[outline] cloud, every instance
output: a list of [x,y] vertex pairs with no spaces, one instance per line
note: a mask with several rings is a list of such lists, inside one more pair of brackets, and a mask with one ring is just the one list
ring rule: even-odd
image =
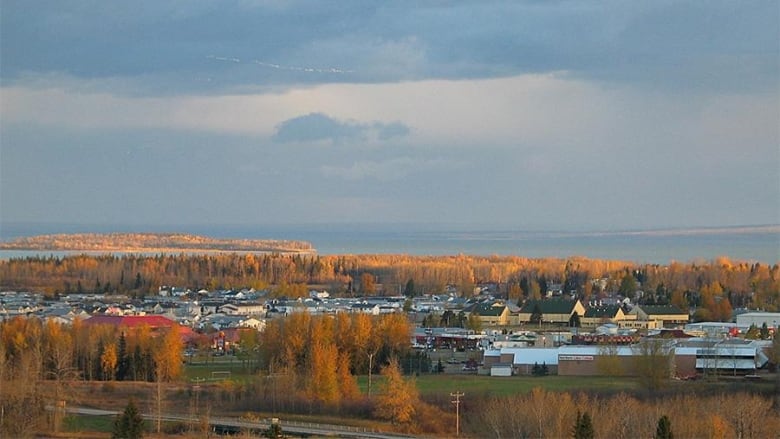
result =
[[343,0],[336,7],[329,1],[286,2],[216,1],[161,2],[145,0],[122,6],[77,0],[65,2],[5,2],[0,16],[2,84],[16,84],[27,76],[58,72],[87,80],[98,79],[131,82],[135,93],[172,94],[210,93],[245,88],[330,83],[373,83],[410,80],[490,78],[567,71],[578,78],[664,89],[746,90],[777,87],[780,24],[776,0],[758,0],[746,4],[729,1],[702,2],[669,0],[626,2],[521,1],[447,2],[372,2]]
[[348,166],[339,166],[327,165],[321,167],[322,176],[350,180],[374,179],[381,181],[391,181],[400,180],[410,175],[435,170],[442,170],[453,171],[465,167],[464,163],[447,159],[420,159],[408,157],[400,157],[382,161],[360,161]]
[[370,137],[386,140],[409,134],[409,128],[400,122],[395,122],[387,124],[379,122],[367,123],[361,123],[353,121],[340,121],[321,113],[311,113],[306,115],[289,119],[279,124],[273,137],[274,141],[279,143],[324,141],[339,142],[345,140],[355,140],[366,139]]

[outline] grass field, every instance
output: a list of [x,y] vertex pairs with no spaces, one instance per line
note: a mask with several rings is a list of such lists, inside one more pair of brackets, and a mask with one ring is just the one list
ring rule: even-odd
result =
[[112,431],[115,418],[111,416],[79,415],[72,415],[67,417],[64,419],[63,426],[64,430],[70,432],[104,432],[109,433]]
[[[638,390],[638,381],[632,378],[591,377],[585,378],[578,377],[560,376],[533,377],[529,376],[496,377],[460,374],[422,375],[414,378],[421,395],[444,394],[457,391],[475,394],[496,395],[507,395],[530,392],[534,387],[540,387],[552,391],[566,391],[595,390],[608,392]],[[361,391],[366,393],[368,386],[368,376],[359,376],[358,383]],[[372,381],[372,392],[376,392],[381,384],[382,376],[373,376]]]
[[250,368],[240,361],[236,360],[232,357],[224,357],[217,359],[212,359],[208,362],[189,363],[184,366],[184,376],[187,381],[219,381],[223,379],[228,379],[241,382],[247,380],[253,375]]

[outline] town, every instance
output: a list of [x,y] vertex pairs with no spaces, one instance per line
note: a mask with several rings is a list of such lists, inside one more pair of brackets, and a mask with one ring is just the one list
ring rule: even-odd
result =
[[[408,340],[412,348],[463,366],[462,371],[494,376],[505,376],[537,373],[543,365],[545,374],[584,376],[609,375],[637,375],[628,359],[642,354],[636,346],[646,339],[662,339],[667,353],[674,357],[670,375],[679,379],[694,379],[705,374],[720,374],[757,378],[777,365],[770,362],[773,337],[780,321],[780,313],[736,311],[733,322],[689,322],[691,316],[674,305],[638,305],[616,294],[594,302],[583,303],[577,299],[563,298],[560,285],[551,284],[543,299],[527,301],[522,307],[494,296],[497,286],[492,283],[476,287],[476,296],[459,296],[451,285],[444,294],[408,298],[404,296],[332,297],[326,290],[310,290],[308,297],[293,299],[267,297],[267,292],[252,289],[208,291],[204,289],[196,291],[181,287],[161,286],[156,296],[134,299],[121,295],[99,294],[71,294],[60,296],[58,300],[45,300],[41,293],[0,291],[0,320],[32,316],[68,325],[78,318],[87,323],[134,327],[145,325],[152,328],[178,326],[182,328],[185,345],[193,339],[186,334],[204,333],[210,337],[210,346],[205,355],[234,355],[240,348],[240,332],[245,331],[263,332],[268,320],[281,319],[295,313],[326,316],[341,313],[360,313],[374,316],[393,313],[405,314],[414,326]],[[182,354],[192,356],[197,348],[190,344]],[[620,358],[618,366],[610,365],[610,359]]]
[[[731,433],[772,431],[780,349],[776,307],[779,266],[719,259],[663,266],[581,258],[535,259],[516,257],[372,255],[209,254],[41,257],[0,261],[0,352],[4,418],[3,431],[13,436],[34,432],[78,429],[98,409],[104,418],[136,409],[129,405],[137,397],[149,431],[200,434],[210,431],[257,433],[279,427],[289,434],[313,434],[311,429],[294,422],[323,423],[316,433],[361,429],[360,437],[384,437],[394,434],[483,437],[487,427],[497,436],[567,436],[578,412],[596,420],[595,431],[607,438],[616,427],[623,437],[643,436],[654,423],[672,426],[681,437],[700,437],[715,428]],[[734,408],[744,406],[752,409],[750,416]],[[519,411],[511,407],[539,407]],[[618,419],[635,419],[618,425]]]

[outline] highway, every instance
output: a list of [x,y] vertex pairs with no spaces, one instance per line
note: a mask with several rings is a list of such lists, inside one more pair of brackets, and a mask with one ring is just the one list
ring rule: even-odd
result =
[[[413,438],[414,436],[376,431],[364,428],[327,424],[321,424],[278,420],[284,433],[323,436],[375,439],[394,439]],[[270,426],[270,419],[255,421],[234,417],[224,417],[214,416],[209,418],[209,424],[212,428],[220,430],[232,430],[237,432],[243,430],[267,430]],[[84,415],[105,416],[115,416],[121,412],[81,407],[71,407],[66,409],[67,413]],[[199,423],[200,419],[194,416],[177,414],[163,414],[160,418],[164,421],[191,423]],[[143,418],[152,421],[157,421],[157,414],[142,414]]]

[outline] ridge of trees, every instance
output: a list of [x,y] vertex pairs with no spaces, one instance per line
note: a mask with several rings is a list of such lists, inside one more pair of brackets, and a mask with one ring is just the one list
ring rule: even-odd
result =
[[220,239],[196,235],[177,233],[83,233],[81,234],[63,234],[41,235],[29,237],[22,237],[6,242],[0,242],[0,249],[9,250],[36,250],[109,251],[154,251],[162,249],[240,251],[267,251],[271,252],[298,251],[314,251],[312,245],[308,242],[292,240],[250,239]]
[[530,298],[540,298],[549,284],[559,284],[566,294],[574,294],[583,301],[598,300],[607,292],[614,291],[643,304],[673,304],[684,310],[697,310],[693,320],[728,320],[733,308],[744,307],[774,311],[780,310],[780,265],[731,261],[727,258],[686,263],[673,262],[667,265],[633,263],[576,257],[535,259],[512,256],[469,256],[349,255],[329,256],[294,254],[230,254],[201,255],[84,255],[17,258],[0,261],[0,288],[37,290],[49,295],[78,293],[118,293],[137,297],[156,293],[161,284],[209,290],[246,288],[267,289],[271,295],[293,298],[305,296],[310,285],[319,285],[337,295],[417,295],[429,293],[440,294],[452,286],[464,296],[470,296],[478,284],[492,282],[498,286],[498,294],[518,303]]

